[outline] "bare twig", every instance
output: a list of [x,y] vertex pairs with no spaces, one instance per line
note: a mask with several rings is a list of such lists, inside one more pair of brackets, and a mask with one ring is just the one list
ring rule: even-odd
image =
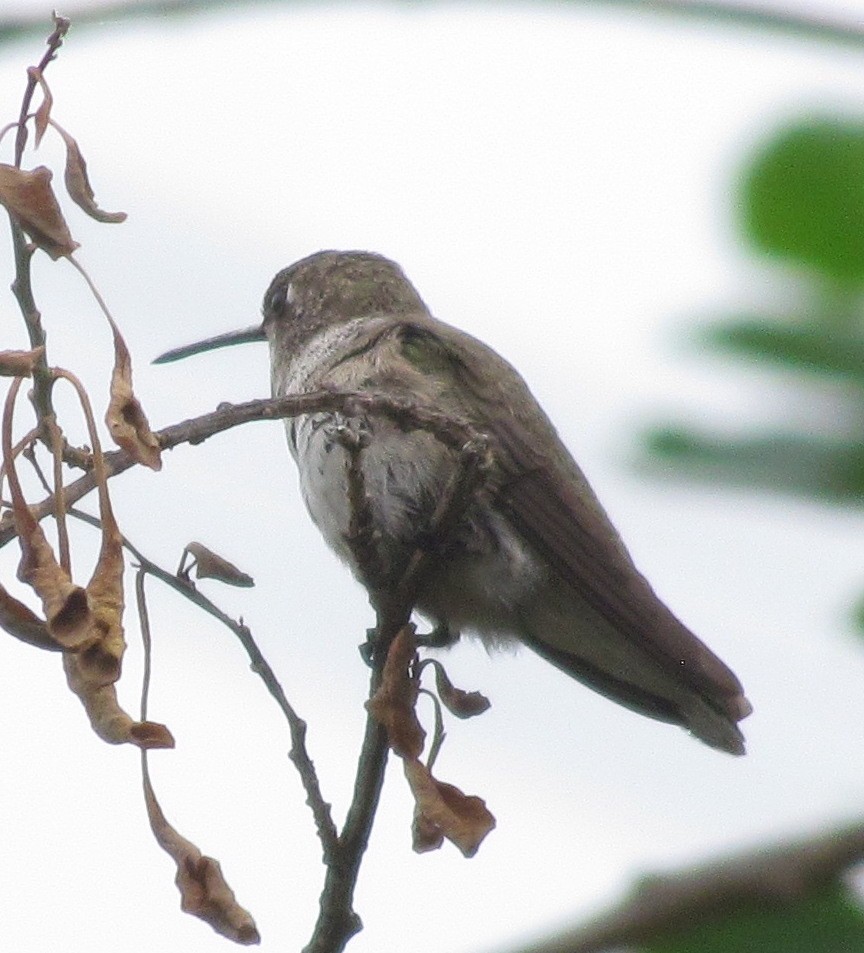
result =
[[[140,571],[153,576],[195,604],[220,622],[233,632],[249,656],[252,670],[259,676],[285,716],[293,743],[289,756],[299,773],[323,848],[325,859],[332,854],[337,835],[328,804],[324,801],[315,769],[305,744],[307,726],[288,700],[277,677],[258,647],[248,626],[231,618],[186,580],[166,571],[150,560],[124,536],[123,545],[139,563]],[[77,508],[69,508],[68,515],[97,528],[101,525],[98,518]]]
[[[421,429],[434,434],[447,446],[459,450],[480,436],[468,422],[403,400],[372,394],[331,391],[316,392],[273,399],[261,399],[235,405],[223,404],[215,411],[165,428],[156,434],[162,449],[170,449],[186,443],[196,445],[221,432],[256,420],[273,420],[313,413],[343,411],[350,409],[352,413],[376,413],[388,416],[404,429]],[[71,506],[97,487],[91,472],[63,488],[66,506]],[[115,476],[131,468],[136,463],[124,450],[104,453],[104,463],[108,477]],[[55,505],[51,497],[31,508],[38,521],[53,514]],[[0,522],[0,548],[16,536],[11,520]]]
[[[44,345],[46,340],[41,321],[41,314],[36,305],[32,289],[30,266],[32,251],[18,222],[10,215],[10,225],[12,236],[15,267],[15,275],[11,288],[25,322],[31,347],[35,348]],[[20,169],[27,140],[27,121],[33,96],[43,73],[58,51],[70,26],[69,19],[55,15],[53,31],[46,41],[47,49],[36,68],[28,70],[28,78],[19,113],[14,150],[14,165]],[[52,379],[48,370],[47,360],[43,352],[34,372],[34,402],[39,420],[47,420],[52,413],[51,396]]]
[[362,582],[368,589],[375,590],[383,585],[386,572],[382,555],[378,548],[379,540],[376,535],[370,497],[367,493],[364,470],[362,464],[363,452],[368,444],[368,433],[358,433],[346,426],[337,429],[336,437],[347,452],[346,470],[350,520],[346,541],[363,576]]
[[46,41],[47,49],[37,67],[28,71],[28,79],[21,105],[16,135],[14,159],[15,164],[19,169],[27,139],[26,121],[29,114],[33,95],[38,85],[42,74],[52,60],[61,46],[70,26],[70,20],[54,13],[54,29]]
[[[303,953],[338,953],[363,926],[353,907],[353,895],[360,866],[370,835],[382,788],[388,753],[387,732],[370,713],[367,720],[353,797],[339,841],[337,856],[328,868],[320,901],[320,913],[311,939]],[[371,407],[403,426],[430,430],[444,442],[460,450],[454,473],[431,518],[429,539],[444,545],[474,497],[483,476],[483,464],[486,459],[486,440],[468,424],[409,404],[373,397],[366,402],[365,395],[356,395],[345,404],[346,413],[358,413],[358,406]],[[415,599],[435,556],[434,552],[419,549],[410,558],[397,585],[371,593],[378,621],[373,635],[372,670],[369,698],[374,696],[381,681],[381,673],[390,644],[402,627],[408,623],[413,612]],[[349,458],[349,472],[362,469]]]
[[[386,733],[370,714],[367,718],[354,792],[343,830],[338,837],[305,748],[305,723],[296,715],[246,626],[229,618],[201,594],[130,548],[146,569],[229,627],[240,639],[254,666],[288,719],[293,741],[292,757],[300,773],[324,848],[327,872],[321,897],[320,914],[306,953],[322,953],[340,950],[362,926],[352,904],[360,864],[367,846],[382,787],[388,752]],[[185,443],[196,444],[219,432],[255,420],[267,420],[323,412],[341,412],[351,416],[375,413],[387,417],[405,430],[419,429],[431,432],[446,445],[459,452],[458,465],[431,519],[429,538],[443,545],[469,504],[482,477],[487,441],[467,422],[409,402],[373,394],[321,391],[302,395],[220,407],[216,412],[172,426],[156,434],[165,449]],[[412,555],[397,586],[374,594],[377,621],[374,638],[373,669],[370,682],[370,698],[378,688],[381,670],[390,642],[411,617],[415,599],[434,554],[420,549]],[[90,473],[65,488],[64,493],[71,514],[71,504],[87,494],[96,484]],[[115,475],[134,465],[132,459],[121,450],[104,457],[108,475]],[[53,502],[49,497],[33,510],[40,519],[52,512]],[[365,493],[359,479],[355,484],[356,504],[362,507]],[[15,534],[9,526],[0,533],[0,546]]]

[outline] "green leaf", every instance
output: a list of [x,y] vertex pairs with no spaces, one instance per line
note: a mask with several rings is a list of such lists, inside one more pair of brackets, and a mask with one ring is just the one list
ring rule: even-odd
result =
[[722,438],[686,429],[666,426],[648,431],[642,438],[651,468],[666,475],[684,475],[714,483],[765,488],[769,490],[859,505],[864,501],[864,444],[858,441],[781,434],[733,439]]
[[864,634],[864,597],[861,597],[853,609],[853,622],[862,632],[858,634]]
[[824,275],[847,284],[864,284],[864,123],[836,118],[815,118],[798,123],[773,139],[745,172],[741,186],[745,234],[756,246],[773,255],[814,267]]
[[827,885],[819,891],[794,902],[749,901],[726,917],[700,922],[639,948],[645,953],[864,953],[864,915],[846,886],[839,882]]
[[864,383],[864,337],[825,322],[819,322],[814,318],[811,322],[783,323],[766,316],[743,319],[739,321],[713,325],[699,332],[698,336],[708,344],[723,350],[794,369],[838,377],[844,377]]

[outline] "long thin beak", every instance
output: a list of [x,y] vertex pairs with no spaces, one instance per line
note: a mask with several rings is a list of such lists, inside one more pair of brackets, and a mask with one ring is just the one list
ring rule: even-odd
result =
[[193,355],[224,347],[242,343],[263,341],[267,339],[261,324],[255,326],[222,334],[194,343],[183,346],[167,351],[153,360],[152,364],[162,364],[177,361]]

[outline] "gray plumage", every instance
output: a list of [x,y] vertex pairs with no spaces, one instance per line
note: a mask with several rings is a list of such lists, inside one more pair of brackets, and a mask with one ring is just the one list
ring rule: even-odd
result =
[[[752,711],[736,676],[663,604],[639,572],[582,473],[517,371],[487,345],[433,317],[398,265],[374,253],[326,251],[309,256],[278,273],[264,296],[262,327],[164,354],[165,361],[214,346],[266,336],[270,345],[273,394],[277,397],[328,388],[402,397],[466,419],[488,438],[493,462],[486,483],[447,545],[434,545],[432,569],[418,599],[417,609],[440,626],[479,635],[489,646],[520,640],[565,672],[618,703],[650,717],[683,726],[712,747],[743,755],[744,739],[736,723]],[[309,512],[331,548],[357,572],[346,538],[350,519],[345,451],[338,428],[364,430],[370,439],[361,459],[384,572],[397,575],[416,546],[429,543],[427,530],[434,507],[458,462],[456,454],[426,431],[404,431],[380,415],[351,419],[322,414],[286,421],[289,445],[299,468],[302,492]]]

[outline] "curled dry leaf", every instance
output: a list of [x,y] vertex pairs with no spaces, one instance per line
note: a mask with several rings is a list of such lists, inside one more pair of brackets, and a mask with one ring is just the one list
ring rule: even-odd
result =
[[45,350],[43,345],[28,351],[12,350],[0,351],[0,376],[19,377],[31,377]]
[[53,97],[49,87],[43,76],[42,71],[35,67],[30,67],[27,71],[30,78],[34,80],[40,85],[43,95],[42,101],[35,114],[35,134],[34,147],[38,148],[49,124],[51,111],[53,104]]
[[63,659],[67,680],[71,690],[80,698],[95,733],[103,740],[111,744],[129,743],[141,748],[173,748],[176,742],[167,727],[161,724],[147,721],[136,723],[119,705],[114,682],[100,684],[98,661],[83,662],[83,654],[66,654]]
[[100,502],[102,529],[102,544],[97,564],[86,591],[89,608],[91,641],[75,654],[63,657],[68,685],[80,698],[94,730],[104,740],[113,744],[130,743],[143,748],[169,748],[174,746],[174,740],[169,730],[163,725],[151,722],[135,722],[119,705],[114,684],[120,676],[125,645],[122,623],[124,605],[122,539],[108,500],[106,487],[100,487]]
[[[415,832],[415,850],[433,850],[431,832],[436,828],[441,835],[449,840],[468,858],[475,855],[484,837],[495,827],[495,819],[480,797],[466,795],[455,786],[436,780],[425,766],[418,759],[404,759],[404,770],[416,804],[415,819],[413,827]],[[418,829],[424,838],[418,847],[416,838]]]
[[[19,488],[12,490],[13,509],[22,555],[18,570],[19,579],[31,586],[42,601],[49,633],[63,648],[75,651],[91,640],[89,608],[86,591],[72,582],[69,576],[57,561],[52,548],[22,497]],[[10,479],[10,488],[18,482]]]
[[425,733],[416,716],[415,707],[418,695],[418,685],[410,670],[416,655],[416,644],[413,627],[409,625],[401,629],[391,644],[383,670],[381,683],[373,696],[366,703],[366,708],[375,720],[386,729],[390,746],[401,758],[418,758],[423,749]]
[[417,853],[422,853],[440,849],[443,844],[444,836],[439,828],[424,814],[420,810],[416,803],[412,825],[412,849]]
[[227,560],[217,554],[199,542],[191,542],[184,548],[184,554],[187,553],[194,557],[195,561],[196,578],[213,578],[230,585],[241,587],[254,587],[254,579]]
[[41,248],[54,260],[72,253],[79,245],[72,238],[51,186],[52,172],[43,165],[30,170],[22,170],[10,165],[0,163],[0,202],[19,224],[37,246]]
[[88,176],[86,162],[75,139],[57,124],[52,123],[63,138],[66,148],[66,160],[64,177],[67,190],[73,201],[92,218],[103,223],[122,223],[127,217],[126,212],[106,212],[98,207]]
[[26,503],[18,476],[11,437],[13,411],[21,381],[20,377],[13,381],[6,398],[3,414],[2,435],[3,465],[8,478],[12,504],[11,508],[21,551],[21,558],[18,568],[18,578],[32,587],[41,600],[49,634],[65,649],[76,650],[90,640],[89,613],[86,591],[72,582],[67,572],[59,563],[41,528]]
[[0,626],[9,634],[30,645],[50,651],[62,651],[62,645],[52,637],[48,630],[46,622],[40,618],[27,606],[18,600],[0,586]]
[[252,916],[237,903],[234,893],[225,880],[217,860],[203,855],[195,845],[177,832],[166,819],[157,800],[148,776],[145,772],[143,781],[145,800],[151,828],[158,843],[177,864],[176,883],[181,894],[181,907],[183,911],[198,917],[206,922],[218,933],[242,945],[260,944],[260,936]]
[[129,453],[136,461],[156,471],[161,469],[161,449],[157,439],[151,431],[147,417],[133,392],[131,358],[124,340],[115,324],[111,321],[115,350],[115,361],[111,380],[109,405],[104,417],[114,442]]
[[3,465],[8,478],[12,503],[11,508],[21,551],[21,558],[18,568],[18,578],[30,585],[41,599],[49,633],[64,649],[76,650],[90,639],[89,626],[89,611],[85,590],[73,584],[68,574],[57,561],[53,551],[38,523],[26,503],[18,476],[11,438],[13,410],[22,379],[18,377],[13,380],[7,395],[3,413],[2,434]]
[[464,719],[476,716],[488,710],[491,704],[488,698],[478,691],[467,692],[454,687],[444,668],[440,663],[436,662],[435,666],[436,685],[439,698],[446,708],[455,716]]

